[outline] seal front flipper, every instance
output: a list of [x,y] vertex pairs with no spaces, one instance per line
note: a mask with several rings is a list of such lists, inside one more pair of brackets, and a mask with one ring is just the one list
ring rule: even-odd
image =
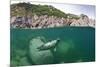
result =
[[44,44],[43,44],[40,46],[36,48],[40,50],[43,48]]
[[56,52],[56,46],[54,49],[54,52]]

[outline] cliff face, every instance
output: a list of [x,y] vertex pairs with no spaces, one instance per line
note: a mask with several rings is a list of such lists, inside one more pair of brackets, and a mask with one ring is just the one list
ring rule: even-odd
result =
[[44,15],[40,16],[34,15],[35,16],[24,18],[26,17],[15,17],[17,16],[11,17],[11,27],[14,28],[48,28],[53,27],[68,26],[86,26],[95,27],[95,20],[90,19],[87,17],[83,17],[85,18],[81,17],[80,19],[73,19],[65,18],[61,17],[63,18],[58,18],[54,16],[50,16]]
[[[95,27],[95,20],[91,19],[87,16],[82,14],[79,16],[72,14],[66,14],[55,8],[54,7],[45,5],[46,6],[36,5],[28,4],[24,3],[20,3],[20,4],[11,5],[11,21],[10,25],[11,23],[11,28],[33,28],[31,29],[44,28],[58,27],[65,26],[86,26]],[[29,7],[31,8],[28,8]]]
[[80,19],[76,20],[73,21],[70,26],[86,26],[95,27],[95,20],[91,19],[87,16],[83,17],[81,15]]

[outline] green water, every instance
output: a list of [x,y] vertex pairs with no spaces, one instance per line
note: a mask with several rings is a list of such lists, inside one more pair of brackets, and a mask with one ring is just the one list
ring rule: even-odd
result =
[[56,52],[52,52],[52,53],[54,57],[53,62],[49,64],[65,63],[80,62],[86,62],[95,61],[95,30],[94,28],[86,27],[59,27],[61,28],[57,28],[41,29],[34,29],[36,30],[30,29],[11,29],[11,58],[10,56],[11,60],[11,65],[19,65],[17,66],[24,65],[36,65],[31,59],[29,55],[29,47],[30,43],[29,45],[30,40],[31,40],[36,37],[41,36],[45,38],[45,41],[54,40],[58,38],[60,38],[60,41],[56,47]]

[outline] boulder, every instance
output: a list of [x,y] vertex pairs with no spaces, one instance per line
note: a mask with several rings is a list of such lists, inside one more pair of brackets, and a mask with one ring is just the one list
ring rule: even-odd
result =
[[54,59],[52,52],[49,50],[40,51],[36,48],[42,45],[43,44],[44,44],[43,40],[41,40],[41,37],[37,37],[35,38],[34,38],[30,41],[29,50],[30,57],[32,60],[34,64],[48,64],[53,63],[53,59]]

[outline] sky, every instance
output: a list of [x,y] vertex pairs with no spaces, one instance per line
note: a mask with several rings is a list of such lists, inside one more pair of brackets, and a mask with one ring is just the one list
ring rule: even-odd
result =
[[[93,5],[85,5],[75,4],[61,3],[56,3],[42,2],[31,2],[29,3],[34,4],[39,5],[37,4],[44,5],[51,5],[56,8],[64,12],[65,13],[70,13],[78,15],[83,14],[87,15],[89,18],[95,19],[96,18],[95,13],[95,6]],[[11,4],[15,3],[19,3],[19,1],[12,1]]]

